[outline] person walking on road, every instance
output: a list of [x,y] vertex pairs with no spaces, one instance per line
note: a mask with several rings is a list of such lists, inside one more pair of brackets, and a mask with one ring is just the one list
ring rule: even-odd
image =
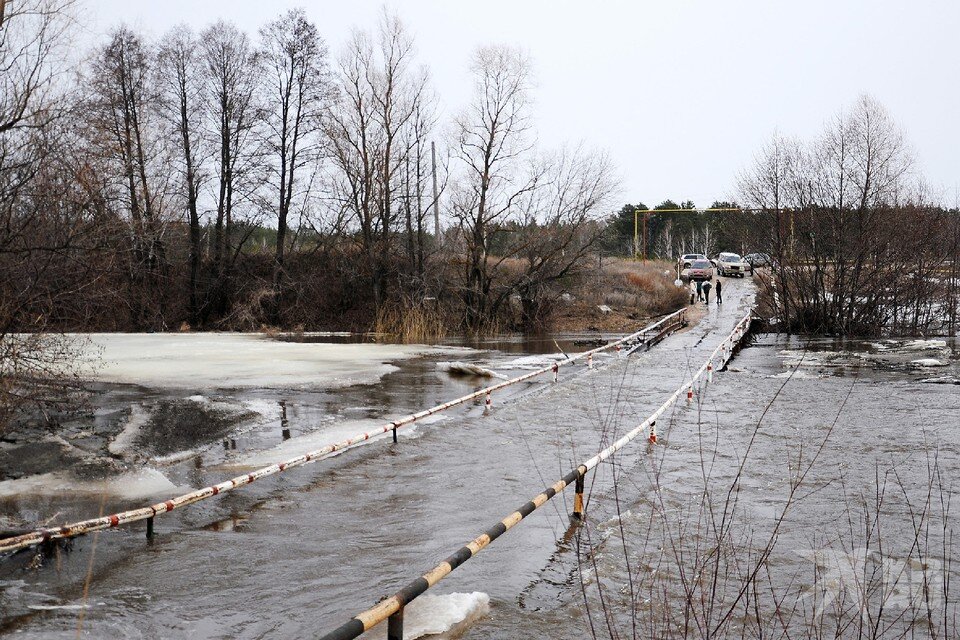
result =
[[718,305],[722,304],[722,284],[719,278],[716,287],[716,300]]
[[710,281],[705,281],[702,286],[704,297],[705,303],[709,306],[709,295],[711,287],[712,286]]
[[703,300],[703,280],[697,280],[696,283],[697,300],[698,302]]

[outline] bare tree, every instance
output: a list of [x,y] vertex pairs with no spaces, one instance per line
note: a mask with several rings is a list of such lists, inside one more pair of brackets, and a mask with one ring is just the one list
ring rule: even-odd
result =
[[[422,287],[425,277],[426,241],[426,217],[433,204],[431,160],[435,149],[427,144],[430,134],[436,124],[435,102],[432,95],[427,94],[422,85],[413,106],[413,111],[403,144],[406,151],[404,162],[403,201],[406,216],[407,256],[408,270]],[[420,76],[426,77],[425,69]]]
[[164,204],[171,186],[169,162],[170,146],[157,125],[157,90],[152,66],[154,55],[141,36],[126,27],[120,27],[113,32],[108,43],[99,48],[89,68],[87,82],[89,88],[86,109],[90,124],[89,141],[92,147],[99,149],[106,162],[112,166],[111,182],[116,182],[117,196],[126,206],[132,241],[130,260],[131,303],[137,325],[143,327],[164,326],[166,291],[163,281],[167,268],[163,236],[165,231]]
[[302,8],[287,12],[261,29],[262,54],[265,67],[264,88],[266,108],[266,140],[273,157],[272,168],[277,189],[277,239],[274,270],[274,320],[278,319],[281,309],[281,286],[283,278],[288,219],[294,199],[302,197],[300,176],[311,173],[304,167],[317,161],[320,154],[322,116],[329,89],[326,47],[315,25],[308,20]]
[[399,220],[406,220],[408,259],[413,252],[414,220],[419,220],[422,235],[423,190],[425,186],[425,139],[432,127],[435,116],[428,90],[428,76],[425,70],[413,68],[414,42],[397,17],[384,13],[376,37],[364,32],[356,31],[340,58],[338,72],[338,95],[331,111],[328,136],[337,173],[337,199],[352,213],[359,228],[361,249],[368,269],[374,300],[379,307],[386,299],[386,281],[392,274],[394,257],[392,237],[396,234]]
[[491,287],[489,237],[490,227],[509,213],[519,198],[536,186],[540,177],[537,171],[531,172],[521,161],[525,153],[533,148],[530,140],[529,93],[531,82],[529,61],[516,49],[499,46],[478,49],[473,58],[474,94],[472,103],[456,120],[457,141],[454,153],[464,166],[464,176],[458,187],[453,205],[467,253],[465,280],[462,295],[466,310],[465,321],[469,329],[478,329],[487,319],[491,302]]
[[[600,217],[617,186],[611,161],[606,154],[586,151],[581,147],[563,150],[539,161],[533,172],[539,177],[535,188],[526,192],[516,203],[517,214],[503,226],[510,231],[499,244],[497,257],[490,272],[499,276],[491,289],[494,294],[489,312],[495,314],[513,292],[520,296],[521,309],[520,328],[525,331],[542,330],[552,305],[561,292],[551,285],[578,275],[602,233],[602,226],[590,224]],[[513,256],[521,259],[521,265],[498,275],[500,265]]]
[[233,24],[220,21],[205,29],[201,36],[204,99],[207,118],[206,133],[213,150],[214,196],[216,214],[213,231],[213,255],[212,268],[214,281],[209,293],[210,313],[220,316],[226,312],[232,289],[233,266],[247,237],[235,238],[236,207],[243,201],[251,201],[264,174],[259,167],[262,158],[260,145],[256,136],[256,126],[262,112],[258,100],[257,88],[263,77],[259,61],[248,37]]
[[72,26],[74,0],[25,0],[0,6],[0,68],[4,69],[0,77],[0,133],[39,127],[57,114],[55,99],[58,93],[57,80],[64,71],[63,57],[65,53],[68,29]]
[[197,327],[200,323],[200,303],[199,284],[201,260],[201,233],[198,203],[199,191],[202,180],[199,170],[202,154],[197,150],[201,139],[200,132],[204,115],[200,66],[199,42],[187,25],[180,25],[169,31],[159,46],[157,64],[157,74],[160,102],[163,115],[172,128],[180,142],[180,160],[182,165],[184,194],[189,228],[189,314],[191,326]]
[[754,168],[740,179],[740,190],[747,205],[757,209],[757,226],[767,231],[769,247],[775,257],[772,283],[777,315],[788,329],[841,334],[873,334],[894,327],[913,333],[933,329],[939,321],[933,305],[951,309],[950,285],[941,283],[935,274],[956,258],[948,241],[953,236],[950,215],[927,202],[925,192],[913,178],[911,153],[895,123],[881,106],[870,97],[861,97],[852,110],[830,121],[821,136],[805,145],[776,138],[761,154]]
[[0,433],[17,413],[30,408],[45,409],[65,397],[63,384],[77,372],[76,357],[81,346],[74,338],[55,331],[72,322],[77,327],[86,319],[77,293],[97,275],[99,239],[90,227],[97,213],[96,188],[86,189],[83,155],[74,152],[76,139],[66,117],[73,105],[62,78],[70,70],[64,59],[70,43],[73,1],[30,0],[0,5],[0,145]]

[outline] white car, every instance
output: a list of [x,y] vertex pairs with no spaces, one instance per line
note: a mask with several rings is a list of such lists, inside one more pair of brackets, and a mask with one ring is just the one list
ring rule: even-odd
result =
[[686,269],[690,268],[693,262],[700,260],[707,260],[706,256],[702,254],[685,254],[680,257],[678,261],[680,265],[680,269]]
[[718,255],[717,262],[717,269],[718,275],[726,277],[744,277],[746,272],[750,270],[750,265],[743,260],[739,254],[723,252]]

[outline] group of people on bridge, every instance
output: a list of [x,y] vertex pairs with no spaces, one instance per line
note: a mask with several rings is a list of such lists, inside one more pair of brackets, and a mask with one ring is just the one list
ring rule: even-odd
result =
[[[710,292],[713,286],[710,280],[696,280],[695,283],[696,295],[696,299],[698,302],[702,301],[709,306],[710,300]],[[722,304],[722,282],[718,279],[716,283],[715,292],[716,290],[716,302],[718,305]],[[693,295],[691,292],[691,300]]]

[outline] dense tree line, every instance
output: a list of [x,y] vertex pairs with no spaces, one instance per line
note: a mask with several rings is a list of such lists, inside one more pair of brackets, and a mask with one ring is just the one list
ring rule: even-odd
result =
[[752,237],[745,233],[744,217],[737,211],[725,211],[740,208],[735,202],[715,201],[706,208],[698,208],[692,200],[678,202],[668,199],[649,209],[644,203],[627,204],[608,218],[601,247],[604,251],[613,255],[645,257],[655,259],[674,259],[686,253],[700,253],[713,257],[723,250],[742,254],[762,250],[759,246],[754,246]]
[[[433,309],[450,327],[475,330],[508,324],[532,328],[543,298],[552,294],[551,283],[574,276],[603,229],[596,223],[614,186],[608,157],[577,146],[550,152],[535,145],[531,118],[529,61],[515,49],[500,46],[479,48],[469,69],[476,85],[473,98],[450,123],[441,120],[427,67],[418,61],[414,40],[397,17],[384,12],[373,30],[356,30],[333,52],[302,9],[285,12],[251,35],[222,20],[197,31],[181,24],[155,40],[127,26],[118,26],[75,67],[66,63],[74,12],[71,0],[27,0],[10,5],[0,27],[3,61],[15,72],[4,75],[0,137],[0,213],[0,267],[3,273],[2,336],[14,331],[229,329],[265,326],[367,329],[389,309],[426,310],[423,300],[437,301]],[[517,294],[524,300],[522,317],[508,317],[505,301]]]

